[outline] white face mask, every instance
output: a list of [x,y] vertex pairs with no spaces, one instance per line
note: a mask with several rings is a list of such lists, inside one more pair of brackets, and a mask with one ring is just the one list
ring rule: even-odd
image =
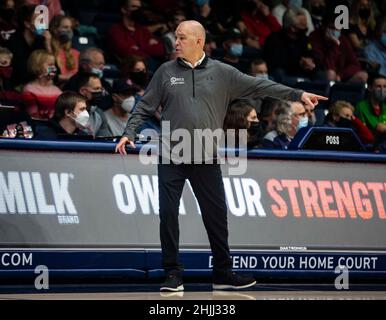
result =
[[124,100],[123,101],[121,105],[122,109],[129,113],[131,113],[135,105],[135,98],[134,96],[130,96]]
[[82,128],[86,128],[89,122],[89,112],[88,114],[87,110],[85,110],[78,114],[77,115],[75,119],[74,119],[77,125],[81,126]]

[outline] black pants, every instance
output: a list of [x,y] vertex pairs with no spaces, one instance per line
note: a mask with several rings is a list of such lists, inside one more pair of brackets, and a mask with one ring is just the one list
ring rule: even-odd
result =
[[163,266],[166,272],[175,271],[182,271],[182,265],[178,262],[179,240],[179,225],[178,220],[179,204],[186,178],[189,180],[200,207],[203,220],[208,236],[213,256],[213,268],[214,272],[222,272],[231,269],[232,265],[230,257],[228,241],[227,214],[227,209],[221,171],[219,164],[183,164],[179,165],[171,164],[158,164],[159,188],[160,228],[160,235],[162,251],[162,258]]

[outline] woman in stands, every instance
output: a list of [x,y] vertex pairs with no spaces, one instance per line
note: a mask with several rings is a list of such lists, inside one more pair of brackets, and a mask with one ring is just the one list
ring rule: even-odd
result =
[[235,142],[238,146],[239,138],[239,129],[247,129],[247,144],[248,148],[255,148],[261,146],[262,139],[264,135],[262,127],[257,116],[255,108],[246,100],[240,99],[231,104],[227,112],[224,122],[224,128],[225,134],[229,134],[228,130],[235,129]]
[[59,81],[66,81],[78,72],[79,51],[73,48],[72,49],[73,27],[73,20],[68,16],[55,16],[52,20],[50,24],[50,31],[52,35],[52,46],[53,52],[55,56],[56,62],[60,70]]
[[348,37],[352,45],[358,56],[362,56],[363,49],[370,41],[374,37],[375,21],[375,15],[374,10],[369,0],[354,0],[351,7],[350,14],[350,28],[347,33],[348,33]]
[[62,92],[54,83],[54,79],[56,75],[57,69],[55,65],[55,59],[53,55],[44,50],[34,50],[28,59],[27,66],[28,72],[33,79],[33,80],[24,87],[22,95],[22,102],[25,108],[26,112],[30,115],[32,119],[39,120],[48,120],[54,115],[55,109],[55,103],[57,98]]

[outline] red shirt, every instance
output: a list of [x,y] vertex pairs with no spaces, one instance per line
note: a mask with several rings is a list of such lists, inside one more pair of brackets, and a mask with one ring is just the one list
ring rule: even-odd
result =
[[257,35],[260,46],[263,46],[266,39],[270,33],[278,31],[282,28],[276,18],[271,14],[265,16],[258,12],[257,14],[253,15],[246,13],[241,14],[242,19],[246,26],[249,32],[255,36]]
[[[135,24],[135,32],[128,30],[122,23],[112,26],[109,31],[108,36],[109,46],[112,53],[117,55],[121,57],[126,57],[130,55],[137,55],[145,58],[152,57],[161,57],[165,54],[165,50],[162,42],[154,37],[151,33],[146,27]],[[159,41],[155,44],[150,44],[149,42],[151,39]]]

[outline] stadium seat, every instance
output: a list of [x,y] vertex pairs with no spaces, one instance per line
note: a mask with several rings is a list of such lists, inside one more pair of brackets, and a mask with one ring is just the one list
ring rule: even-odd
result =
[[357,102],[363,99],[365,95],[365,88],[364,84],[360,83],[335,83],[330,89],[329,99],[329,103],[331,104],[339,100],[343,100],[349,102],[355,106]]

